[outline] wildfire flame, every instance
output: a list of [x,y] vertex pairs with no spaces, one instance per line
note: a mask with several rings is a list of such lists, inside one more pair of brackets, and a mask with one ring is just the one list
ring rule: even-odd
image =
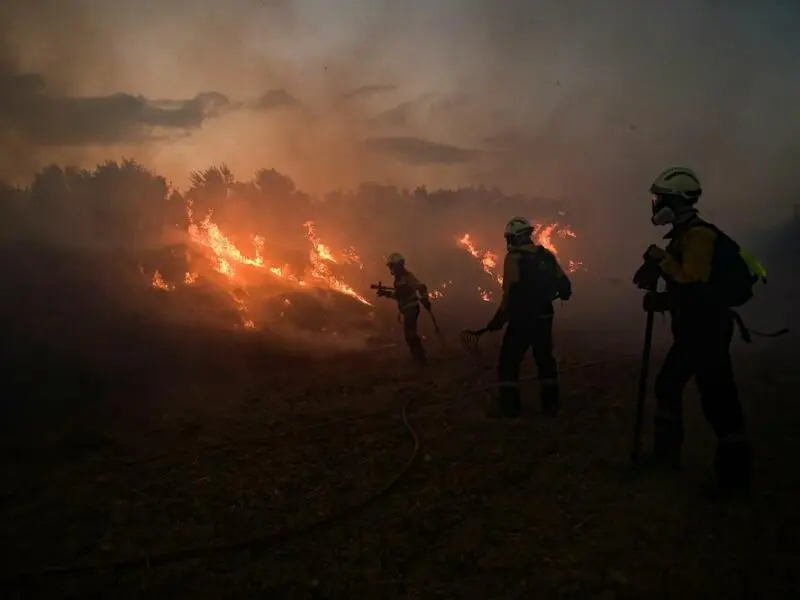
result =
[[165,291],[170,291],[174,289],[174,286],[167,283],[164,279],[162,275],[158,269],[154,273],[152,280],[152,286],[157,289]]
[[[361,296],[349,285],[342,280],[333,275],[328,263],[338,264],[330,250],[330,248],[321,242],[317,234],[314,222],[309,221],[304,224],[307,231],[307,238],[312,243],[312,248],[309,254],[309,259],[311,266],[311,276],[315,279],[323,282],[331,289],[352,297],[366,305],[371,306],[371,303]],[[354,253],[351,253],[351,261]],[[354,258],[358,259],[357,254]]]
[[429,298],[435,300],[440,299],[444,296],[444,292],[448,286],[452,284],[452,279],[443,283],[437,288],[429,292]]
[[[343,252],[341,259],[337,259],[330,247],[322,242],[316,232],[315,224],[311,221],[305,222],[306,236],[311,245],[309,252],[309,267],[301,278],[290,272],[288,265],[279,264],[265,258],[265,239],[257,235],[252,237],[255,256],[248,256],[243,252],[223,233],[210,212],[200,221],[196,217],[190,201],[187,205],[187,215],[189,220],[188,235],[193,244],[206,250],[209,256],[211,268],[223,275],[232,282],[241,280],[239,267],[245,265],[260,269],[288,283],[300,286],[310,285],[327,288],[349,296],[370,307],[371,303],[358,293],[348,284],[333,273],[330,265],[344,263],[356,265],[363,270],[361,260],[354,248],[350,247]],[[235,305],[242,316],[242,326],[254,329],[255,325],[248,315],[247,305],[241,297],[231,293]],[[165,281],[160,271],[156,271],[152,280],[152,287],[165,291],[173,291],[176,286]],[[199,280],[199,273],[192,271],[184,274],[183,284],[187,286],[193,285]]]
[[[269,259],[265,249],[266,241],[264,237],[257,235],[252,236],[253,254],[247,255],[227,236],[223,233],[210,212],[200,221],[195,214],[190,201],[186,207],[189,222],[188,233],[192,245],[203,249],[208,257],[209,267],[237,285],[236,292],[227,290],[239,314],[242,328],[254,329],[256,325],[249,314],[247,303],[248,294],[239,286],[247,286],[245,266],[259,270],[288,284],[300,287],[314,286],[329,289],[351,297],[368,306],[373,305],[333,271],[336,265],[354,265],[363,271],[363,263],[355,248],[351,246],[341,251],[335,252],[319,238],[314,221],[304,223],[306,237],[310,247],[308,253],[308,266],[303,273],[294,273],[288,265]],[[492,279],[492,285],[478,286],[477,290],[482,300],[489,303],[492,299],[493,293],[490,288],[502,285],[502,273],[498,263],[499,253],[477,247],[470,233],[466,233],[456,242],[479,262],[483,271]],[[562,239],[578,237],[572,230],[556,222],[545,225],[535,225],[534,234],[535,242],[559,257],[559,252],[553,241],[553,237]],[[157,269],[152,276],[151,284],[153,288],[167,292],[174,291],[177,286],[165,280],[161,272]],[[195,267],[184,274],[182,285],[187,286],[196,285],[201,275]],[[445,290],[454,282],[450,279],[428,293],[431,299],[441,299],[445,294]],[[583,268],[583,262],[568,259],[562,266],[571,273]]]
[[264,243],[264,239],[259,236],[252,236],[256,252],[256,258],[246,257],[235,245],[231,240],[222,233],[218,225],[212,220],[213,212],[209,212],[201,222],[196,222],[191,202],[187,203],[187,213],[189,220],[188,234],[192,241],[211,250],[213,254],[214,269],[232,279],[236,275],[236,264],[248,265],[256,267],[264,267],[264,260],[262,255]]

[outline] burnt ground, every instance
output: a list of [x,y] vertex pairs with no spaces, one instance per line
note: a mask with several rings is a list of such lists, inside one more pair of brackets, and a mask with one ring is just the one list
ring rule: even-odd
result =
[[[452,334],[444,351],[431,339],[432,364],[422,371],[409,364],[401,348],[351,354],[286,357],[233,333],[170,342],[164,350],[129,345],[116,361],[98,355],[98,363],[38,359],[33,371],[24,352],[11,361],[3,410],[0,488],[0,529],[7,555],[1,566],[3,597],[236,598],[775,598],[796,596],[799,587],[798,450],[800,372],[794,367],[794,342],[788,337],[739,348],[739,377],[757,451],[757,486],[751,501],[719,503],[703,495],[715,444],[691,388],[687,394],[686,471],[678,476],[631,476],[628,461],[639,360],[638,335],[611,343],[601,332],[587,333],[562,328],[559,338],[565,408],[554,421],[541,417],[536,409],[535,381],[527,380],[526,414],[519,423],[490,422],[481,413],[493,381],[495,349],[487,339],[481,361],[469,360]],[[351,508],[380,493],[412,456],[414,442],[401,417],[403,407],[420,444],[414,462],[397,484],[358,511]],[[135,559],[115,569],[72,569]],[[295,535],[312,523],[339,515],[323,526]],[[152,352],[162,366],[135,357]],[[184,560],[170,560],[191,548]]]

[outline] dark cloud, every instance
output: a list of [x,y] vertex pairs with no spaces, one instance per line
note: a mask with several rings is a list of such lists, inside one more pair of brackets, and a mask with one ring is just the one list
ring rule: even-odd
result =
[[254,106],[255,110],[270,110],[280,108],[296,107],[300,105],[300,101],[287,91],[282,89],[274,89],[263,94],[256,102]]
[[0,69],[0,122],[3,128],[36,145],[43,146],[106,144],[124,143],[141,140],[157,128],[180,131],[199,128],[206,120],[220,115],[232,106],[228,98],[217,92],[201,93],[190,99],[153,101],[144,97],[122,93],[104,96],[70,96],[53,93],[42,76],[35,73],[18,72],[4,64]]
[[435,94],[427,93],[417,98],[405,101],[391,108],[381,112],[371,118],[370,122],[374,125],[382,127],[390,127],[401,128],[407,126],[416,118],[423,116],[423,113],[430,112],[432,98],[435,98]]
[[368,149],[387,155],[401,162],[413,165],[446,164],[458,164],[470,162],[480,153],[476,150],[463,148],[447,144],[438,143],[415,137],[378,137],[367,139],[366,144]]
[[364,85],[349,91],[342,95],[342,100],[349,100],[361,97],[369,96],[382,93],[385,93],[397,90],[397,87],[393,85]]

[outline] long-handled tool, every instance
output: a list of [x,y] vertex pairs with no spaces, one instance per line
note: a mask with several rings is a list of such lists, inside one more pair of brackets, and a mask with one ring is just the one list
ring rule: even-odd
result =
[[630,458],[632,467],[634,468],[638,467],[642,451],[642,439],[645,401],[646,399],[649,368],[655,312],[650,309],[647,314],[644,343],[642,354],[642,361],[638,386],[636,411],[634,433]]
[[463,330],[460,335],[462,346],[467,353],[474,353],[477,349],[480,338],[489,330],[484,328],[479,330]]
[[439,327],[438,322],[435,316],[430,307],[426,307],[426,310],[430,317],[434,326],[437,336],[441,339],[442,335],[441,331]]
[[[655,311],[648,309],[646,319],[644,343],[642,353],[642,360],[637,395],[637,400],[634,431],[630,458],[632,467],[637,469],[641,457],[645,400],[646,400],[650,358],[655,315]],[[644,264],[639,269],[634,276],[633,282],[641,289],[648,293],[657,292],[660,269],[652,262],[645,260]]]
[[436,335],[443,350],[448,350],[447,344],[443,334],[440,328],[437,320],[430,306],[425,306],[424,308],[430,317],[434,327]]

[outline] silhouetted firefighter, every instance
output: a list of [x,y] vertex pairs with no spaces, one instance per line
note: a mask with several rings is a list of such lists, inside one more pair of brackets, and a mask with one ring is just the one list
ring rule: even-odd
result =
[[[672,230],[663,237],[669,240],[666,250],[652,244],[644,255],[645,263],[635,278],[635,283],[648,291],[644,298],[643,307],[648,313],[670,311],[673,344],[655,381],[656,411],[654,421],[654,447],[646,465],[673,470],[679,467],[684,436],[682,392],[692,375],[696,379],[705,416],[715,431],[718,440],[714,468],[717,477],[724,489],[747,489],[751,473],[751,449],[746,435],[745,420],[734,378],[730,347],[735,325],[739,326],[743,339],[750,341],[750,334],[733,308],[745,304],[753,296],[753,286],[760,280],[766,281],[765,269],[734,241],[715,226],[699,218],[696,204],[703,192],[697,175],[689,168],[675,167],[662,172],[652,184],[652,223],[657,226],[670,225]],[[657,292],[653,283],[641,280],[654,277],[666,280],[666,292]]]
[[377,291],[377,296],[395,299],[403,322],[404,336],[413,358],[420,364],[424,365],[427,361],[425,351],[418,330],[418,323],[420,312],[420,302],[427,311],[431,310],[427,287],[417,279],[415,275],[405,267],[405,259],[400,253],[391,253],[387,259],[386,263],[394,279],[392,288],[379,284],[370,286]]
[[545,414],[555,416],[560,407],[558,371],[553,351],[553,302],[557,297],[567,301],[572,296],[571,283],[553,253],[532,241],[534,228],[526,218],[517,217],[508,222],[504,233],[507,249],[503,269],[503,296],[495,315],[483,330],[464,333],[473,336],[479,336],[486,332],[500,330],[507,324],[498,359],[498,378],[499,392],[487,408],[487,415],[494,418],[518,418],[521,412],[521,395],[519,379],[521,364],[528,349],[532,349],[533,357],[538,371],[542,409]]

